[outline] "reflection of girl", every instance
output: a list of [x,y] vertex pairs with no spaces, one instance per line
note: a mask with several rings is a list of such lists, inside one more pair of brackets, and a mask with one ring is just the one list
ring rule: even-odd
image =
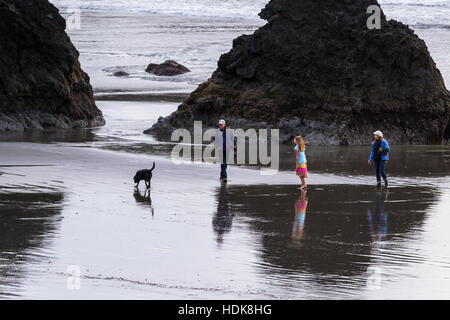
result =
[[301,180],[302,184],[300,188],[301,190],[307,187],[305,179],[308,177],[307,164],[306,156],[305,152],[306,148],[305,143],[302,138],[301,136],[297,136],[294,140],[296,153],[296,173],[299,177]]
[[302,190],[301,194],[295,203],[295,218],[293,226],[292,238],[295,240],[301,240],[302,236],[303,236],[303,232],[308,201],[306,197],[306,191]]

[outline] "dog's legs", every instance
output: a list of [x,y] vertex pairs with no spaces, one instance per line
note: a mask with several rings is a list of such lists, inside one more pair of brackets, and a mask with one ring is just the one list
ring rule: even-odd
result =
[[146,188],[149,189],[150,187],[150,183],[146,181],[145,180]]
[[135,187],[138,188],[140,183],[140,180]]

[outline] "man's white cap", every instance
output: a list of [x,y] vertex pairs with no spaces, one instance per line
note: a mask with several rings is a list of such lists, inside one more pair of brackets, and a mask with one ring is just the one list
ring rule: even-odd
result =
[[219,125],[222,125],[226,123],[225,120],[221,119],[219,122]]
[[383,133],[381,131],[377,130],[378,131],[373,132],[373,134],[379,137],[383,138]]

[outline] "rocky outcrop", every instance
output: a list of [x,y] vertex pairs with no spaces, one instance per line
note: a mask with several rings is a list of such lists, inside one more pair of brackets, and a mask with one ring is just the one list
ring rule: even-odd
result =
[[156,64],[152,63],[147,66],[146,72],[159,76],[171,76],[180,75],[191,71],[186,67],[172,60],[166,60],[164,63],[160,64]]
[[363,144],[368,142],[373,131],[378,128],[385,133],[391,143],[442,143],[449,121],[450,94],[423,40],[419,39],[412,30],[400,22],[388,20],[381,13],[381,29],[368,30],[367,21],[370,15],[366,13],[369,5],[378,5],[377,0],[271,0],[259,15],[269,22],[251,35],[243,35],[234,40],[232,50],[221,56],[217,69],[209,80],[201,85],[179,106],[178,110],[167,118],[162,118],[147,132],[162,137],[174,128],[191,128],[194,120],[201,120],[208,125],[215,126],[218,119],[225,118],[232,127],[266,126],[281,129],[285,141],[294,135],[300,134],[314,144]]
[[118,77],[126,77],[130,75],[127,72],[123,71],[116,71],[118,72],[114,72],[113,75],[113,76]]
[[96,126],[104,124],[102,113],[95,104],[89,77],[81,68],[78,60],[79,54],[73,45],[65,31],[65,21],[60,15],[57,9],[46,0],[0,0],[0,131],[10,130],[39,129],[52,127],[61,128],[86,127]]

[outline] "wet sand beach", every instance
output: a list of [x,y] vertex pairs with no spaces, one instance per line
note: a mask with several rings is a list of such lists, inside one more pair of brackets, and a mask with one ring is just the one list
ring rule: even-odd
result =
[[[0,142],[0,204],[2,236],[0,297],[76,299],[84,298],[151,299],[202,298],[280,298],[293,299],[316,298],[446,298],[450,293],[450,258],[447,245],[450,239],[445,229],[449,222],[450,197],[449,162],[450,150],[448,146],[396,146],[387,170],[391,177],[390,190],[376,190],[372,169],[367,166],[368,148],[337,147],[333,148],[309,147],[310,173],[306,211],[301,222],[296,207],[301,198],[297,179],[290,167],[290,147],[283,148],[281,171],[275,176],[262,176],[258,168],[230,166],[228,185],[219,183],[219,166],[200,162],[177,164],[170,160],[171,144],[158,142],[140,131],[161,114],[170,113],[177,104],[166,102],[121,102],[99,101],[108,123],[103,128],[18,134],[6,137],[12,142]],[[150,193],[135,189],[132,178],[136,170],[150,167],[154,160],[156,165]],[[67,268],[78,265],[82,273],[80,290],[68,290],[67,282],[71,275]],[[128,109],[127,117],[117,111]]]

